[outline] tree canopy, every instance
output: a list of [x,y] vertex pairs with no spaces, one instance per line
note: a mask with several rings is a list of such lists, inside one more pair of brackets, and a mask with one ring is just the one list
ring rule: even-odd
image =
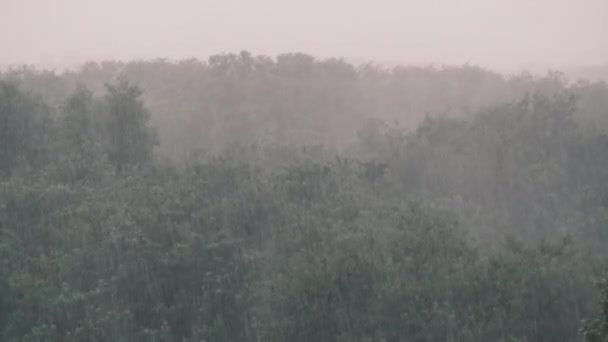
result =
[[508,78],[473,66],[433,68],[354,66],[340,60],[318,60],[305,54],[287,54],[274,59],[245,53],[213,56],[210,60],[89,63],[80,70],[58,74],[23,68],[2,73],[0,81],[0,341],[455,341],[606,341],[607,303],[606,276],[608,205],[608,154],[606,84],[569,83],[556,74],[540,78],[524,75]]

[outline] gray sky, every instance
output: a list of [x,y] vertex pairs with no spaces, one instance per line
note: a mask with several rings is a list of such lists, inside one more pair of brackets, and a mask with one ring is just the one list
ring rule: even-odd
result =
[[501,70],[515,69],[524,65],[553,67],[608,64],[608,0],[299,0],[95,0],[0,0],[0,65],[28,63],[51,67],[59,67],[94,59],[121,59],[165,57],[173,59],[192,57],[206,58],[210,54],[246,49],[255,54],[270,54],[299,51],[322,57],[343,57],[360,61],[373,60],[382,62],[463,64],[467,62]]

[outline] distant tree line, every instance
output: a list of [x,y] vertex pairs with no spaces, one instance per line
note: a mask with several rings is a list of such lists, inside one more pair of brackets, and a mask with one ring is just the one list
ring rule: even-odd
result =
[[354,65],[339,59],[320,60],[305,54],[284,54],[276,57],[254,56],[244,51],[238,54],[215,55],[204,61],[194,59],[177,61],[162,60],[88,63],[77,69],[60,72],[41,70],[26,66],[7,69],[1,77],[17,81],[26,89],[40,95],[50,106],[57,107],[81,84],[97,96],[105,94],[105,83],[114,83],[121,79],[139,85],[143,91],[142,99],[152,113],[151,121],[155,126],[163,143],[158,151],[167,157],[180,158],[194,149],[218,151],[233,144],[296,144],[319,144],[342,147],[352,144],[356,139],[356,133],[370,121],[379,120],[396,124],[411,131],[428,115],[434,116],[463,117],[487,107],[517,101],[527,94],[536,93],[552,94],[566,89],[579,95],[577,117],[592,118],[608,130],[608,120],[602,111],[608,104],[608,89],[604,83],[581,81],[572,84],[556,71],[541,77],[525,74],[506,76],[471,65],[435,67],[402,66],[390,68],[372,64]]

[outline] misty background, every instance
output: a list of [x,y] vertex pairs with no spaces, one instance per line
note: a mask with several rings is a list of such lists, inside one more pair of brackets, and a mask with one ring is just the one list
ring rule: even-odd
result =
[[0,65],[32,64],[47,68],[73,67],[89,60],[125,60],[159,58],[181,59],[195,57],[205,59],[210,55],[222,52],[237,52],[244,49],[256,54],[274,55],[287,52],[305,52],[322,58],[341,57],[356,63],[373,61],[384,64],[474,64],[504,72],[515,72],[525,69],[544,71],[548,68],[573,71],[583,67],[606,65],[608,58],[608,2],[601,0],[523,0],[501,1],[472,0],[454,1],[449,0],[417,1],[382,0],[373,2],[361,0],[301,1],[266,0],[256,1],[212,0],[179,0],[173,1],[151,0],[113,0],[103,1],[81,0],[2,0],[0,15]]

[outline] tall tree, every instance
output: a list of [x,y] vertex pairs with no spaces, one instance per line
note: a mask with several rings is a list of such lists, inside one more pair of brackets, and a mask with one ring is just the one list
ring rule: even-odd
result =
[[60,178],[71,182],[89,179],[94,175],[99,175],[102,171],[107,170],[107,157],[103,152],[105,132],[103,117],[100,106],[102,104],[85,86],[79,86],[65,102],[61,110],[58,122],[57,152],[57,162],[54,171]]
[[34,97],[22,92],[15,83],[0,80],[0,174],[10,174],[19,163],[30,163],[44,156],[44,150],[48,144],[49,131],[51,127],[51,120],[48,109]]
[[150,115],[139,98],[142,93],[138,87],[125,81],[120,81],[115,85],[106,85],[107,91],[106,100],[108,112],[107,122],[108,136],[108,156],[110,161],[119,173],[126,167],[145,163],[151,160],[154,147],[158,144],[158,140],[156,132],[151,129],[148,124]]

